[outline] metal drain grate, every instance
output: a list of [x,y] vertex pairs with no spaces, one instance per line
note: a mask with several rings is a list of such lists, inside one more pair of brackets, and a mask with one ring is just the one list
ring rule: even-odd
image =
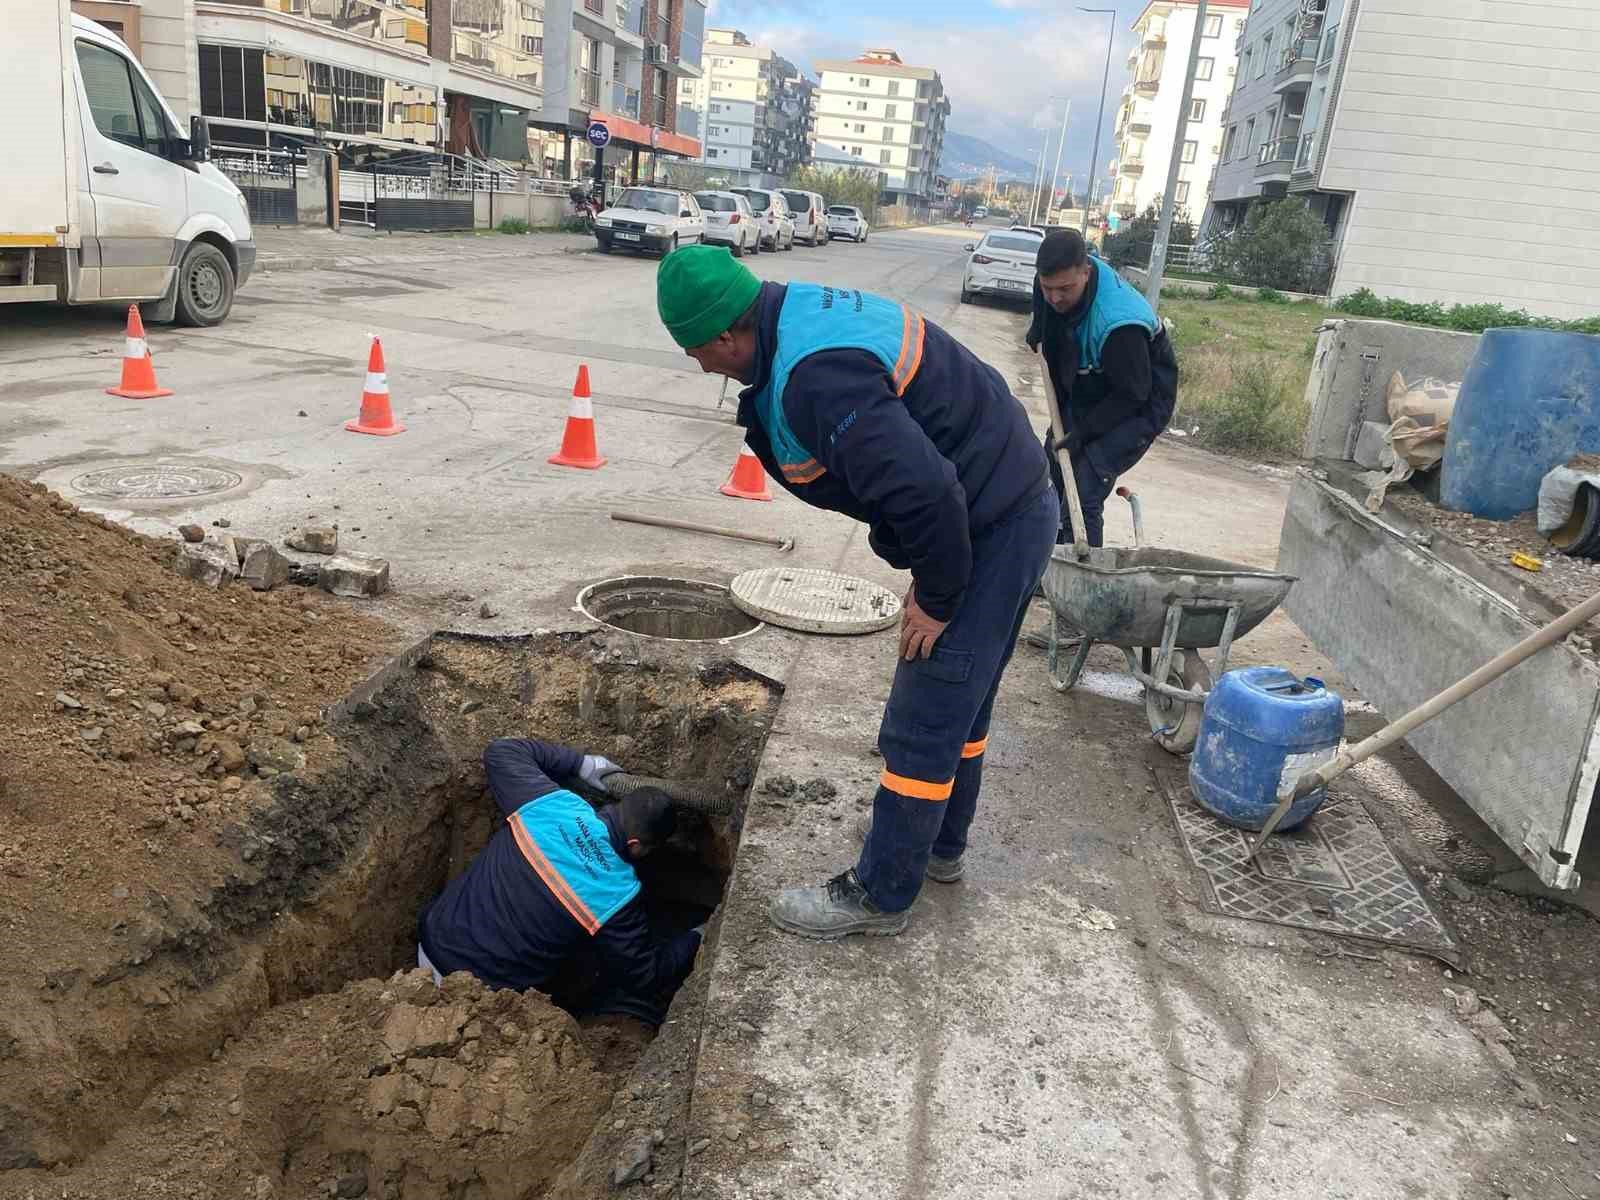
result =
[[82,495],[111,500],[125,499],[138,500],[183,499],[220,493],[239,486],[243,481],[242,475],[231,470],[186,463],[138,463],[97,470],[75,477],[70,484],[72,490]]
[[1456,939],[1424,898],[1370,816],[1359,803],[1329,801],[1300,829],[1271,838],[1254,864],[1247,861],[1250,835],[1218,819],[1195,802],[1186,779],[1158,771],[1156,777],[1169,803],[1187,853],[1207,884],[1204,906],[1221,915],[1379,941],[1425,952],[1453,964],[1460,960]]
[[729,586],[737,606],[751,616],[787,628],[807,632],[839,635],[862,634],[886,628],[900,620],[901,600],[892,591],[866,580],[817,568],[768,567],[748,571],[735,578]]

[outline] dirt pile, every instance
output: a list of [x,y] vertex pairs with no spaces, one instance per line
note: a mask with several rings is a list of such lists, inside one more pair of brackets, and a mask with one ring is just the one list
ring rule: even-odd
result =
[[[611,1098],[612,1078],[601,1070],[574,1020],[537,993],[491,992],[465,974],[452,975],[441,990],[423,970],[365,981],[269,1011],[210,1063],[178,1075],[153,1091],[112,1141],[70,1175],[70,1196],[110,1200],[362,1196],[392,1200],[457,1196],[504,1200],[541,1195],[557,1173],[576,1157]],[[4,1178],[4,1195],[61,1194],[61,1182],[37,1171]]]

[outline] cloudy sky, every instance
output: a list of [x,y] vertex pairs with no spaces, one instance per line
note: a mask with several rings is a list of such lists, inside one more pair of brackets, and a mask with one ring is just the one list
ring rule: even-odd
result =
[[[894,47],[906,63],[939,70],[952,104],[949,128],[988,140],[1029,160],[1037,154],[1045,125],[1059,126],[1065,96],[1071,98],[1072,109],[1062,170],[1082,170],[1089,156],[1104,67],[1109,16],[1080,13],[1071,0],[784,0],[711,0],[707,26],[739,28],[755,42],[766,44],[814,76],[818,59],[854,57],[868,46]],[[1124,66],[1131,38],[1127,28],[1144,7],[1144,0],[1083,0],[1087,6],[1115,9],[1115,41],[1100,156],[1102,169],[1110,155],[1106,145],[1125,74]],[[1055,136],[1052,132],[1049,155],[1054,158]]]

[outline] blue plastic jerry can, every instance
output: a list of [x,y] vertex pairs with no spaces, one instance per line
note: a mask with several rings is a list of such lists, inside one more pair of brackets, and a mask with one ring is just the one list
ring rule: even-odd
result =
[[[1192,792],[1200,804],[1227,823],[1258,831],[1276,806],[1280,787],[1336,756],[1344,731],[1344,706],[1341,697],[1315,678],[1302,679],[1280,667],[1258,666],[1228,671],[1208,695],[1189,771]],[[1305,821],[1325,799],[1325,789],[1319,789],[1296,802],[1278,828],[1289,831]]]

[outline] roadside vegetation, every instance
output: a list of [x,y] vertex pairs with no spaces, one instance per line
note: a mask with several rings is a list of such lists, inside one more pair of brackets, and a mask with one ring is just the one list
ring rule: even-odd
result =
[[1316,342],[1316,329],[1328,315],[1328,308],[1314,301],[1292,302],[1272,289],[1238,290],[1219,283],[1208,290],[1173,288],[1164,290],[1159,311],[1174,326],[1172,335],[1180,366],[1179,394],[1172,428],[1188,435],[1196,444],[1233,454],[1270,460],[1297,457],[1309,414],[1305,393]]
[[1439,303],[1415,303],[1392,298],[1379,298],[1371,290],[1364,288],[1338,299],[1333,306],[1339,313],[1353,317],[1383,319],[1474,333],[1480,333],[1489,328],[1526,327],[1590,334],[1600,334],[1600,316],[1565,321],[1533,315],[1523,310],[1510,310],[1499,304],[1455,305],[1447,307]]

